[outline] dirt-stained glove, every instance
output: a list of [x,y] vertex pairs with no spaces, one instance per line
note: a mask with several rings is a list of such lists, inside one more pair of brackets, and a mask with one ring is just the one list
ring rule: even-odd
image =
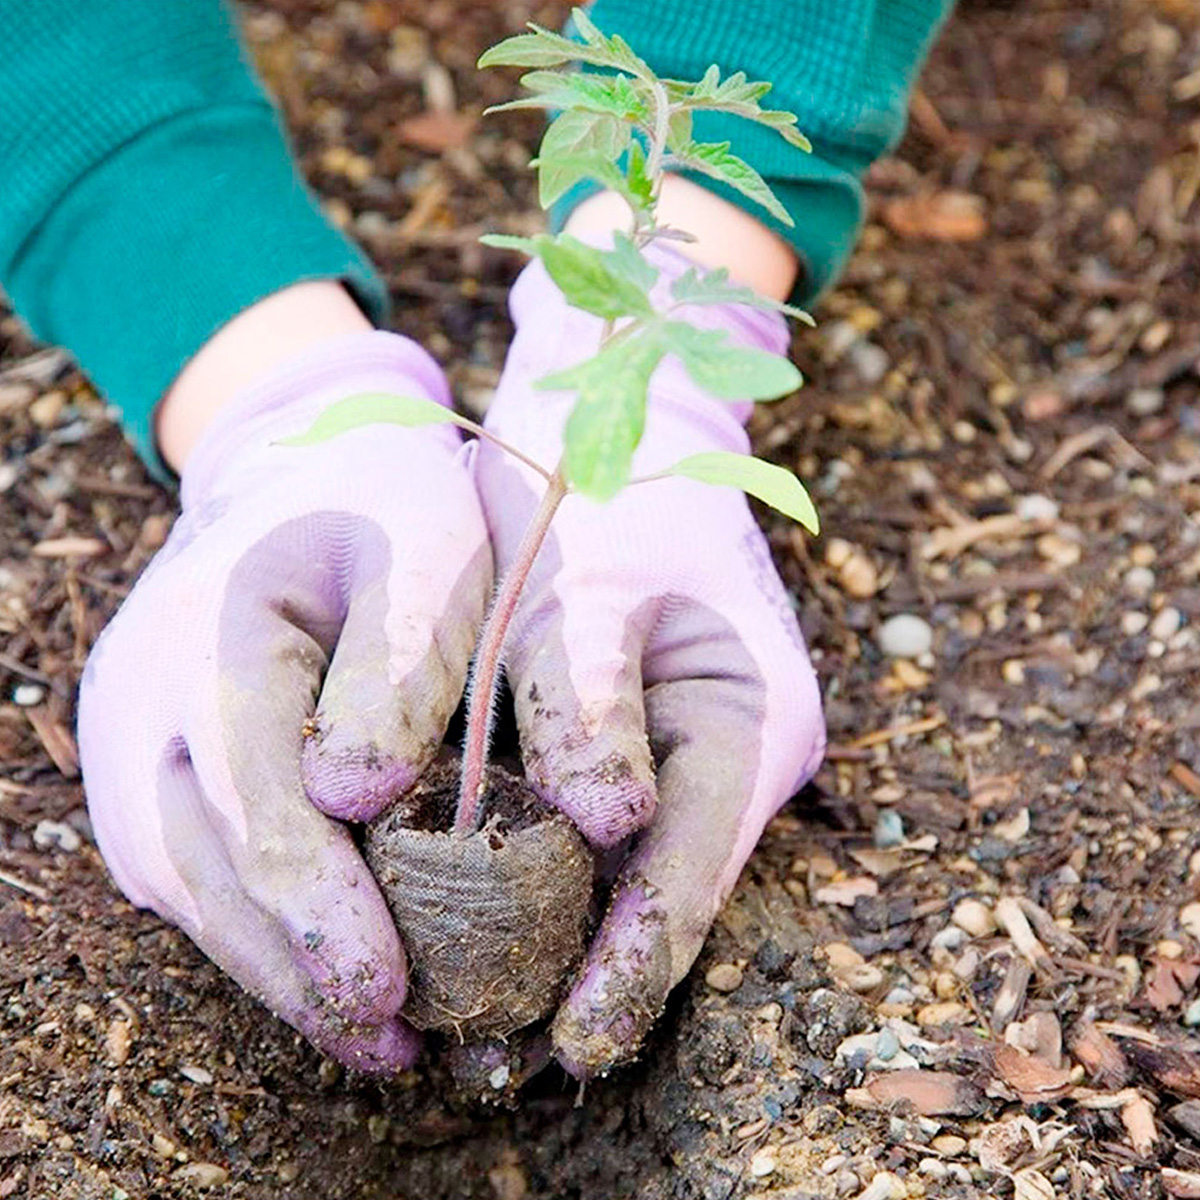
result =
[[398,935],[373,878],[338,818],[367,819],[413,781],[432,757],[458,700],[492,577],[486,530],[457,432],[445,426],[422,429],[372,425],[310,448],[281,447],[278,440],[304,432],[334,400],[380,390],[450,402],[442,373],[429,356],[408,339],[379,331],[330,340],[231,402],[188,461],[182,483],[182,513],[169,539],[95,646],[80,695],[80,747],[89,808],[101,851],[124,893],[178,925],[221,967],[324,1051],[361,1070],[390,1071],[412,1063],[416,1034],[397,1016],[406,992],[405,959]]
[[[505,654],[527,774],[547,799],[568,814],[596,847],[613,847],[635,834],[602,926],[553,1028],[556,1053],[569,1070],[585,1076],[634,1055],[672,988],[691,967],[713,920],[771,816],[815,772],[824,751],[824,727],[817,684],[792,608],[745,498],[737,491],[674,477],[631,487],[606,506],[570,495],[561,506],[511,628]],[[514,286],[510,305],[517,329],[487,427],[548,468],[560,459],[562,427],[575,397],[536,389],[534,382],[594,354],[601,335],[601,320],[568,307],[540,264],[532,264]],[[743,425],[751,406],[714,400],[692,383],[676,360],[667,359],[652,378],[646,431],[634,463],[634,476],[645,475],[695,453],[749,450]],[[476,468],[499,573],[507,568],[544,485],[535,473],[485,444]],[[784,354],[789,341],[782,317],[738,305],[690,309],[686,319],[729,334],[737,344]],[[691,265],[674,251],[656,247],[648,253],[666,283]]]

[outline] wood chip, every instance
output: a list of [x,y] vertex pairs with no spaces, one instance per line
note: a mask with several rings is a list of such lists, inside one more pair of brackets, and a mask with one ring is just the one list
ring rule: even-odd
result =
[[997,1030],[1004,1030],[1019,1013],[1023,1007],[1033,970],[1025,959],[1013,955],[1010,961],[1006,974],[993,1002],[992,1020],[993,1028]]
[[874,731],[855,740],[851,745],[855,749],[867,749],[894,740],[899,737],[925,733],[941,727],[946,721],[945,715],[939,715],[910,722],[900,725]]
[[471,114],[432,111],[423,113],[400,122],[397,128],[399,139],[406,144],[430,153],[438,153],[447,149],[461,147],[467,143],[477,124],[477,117]]
[[885,224],[901,238],[913,240],[956,241],[978,241],[988,230],[982,197],[961,191],[947,190],[892,199],[883,206],[882,215]]
[[1014,1200],[1055,1200],[1058,1194],[1050,1180],[1036,1168],[1028,1167],[1015,1172],[1012,1177],[1014,1192]]
[[1148,1157],[1152,1152],[1158,1137],[1153,1108],[1143,1095],[1136,1093],[1121,1109],[1121,1118],[1135,1151],[1142,1157]]
[[47,754],[64,778],[73,779],[79,774],[78,752],[74,738],[67,726],[52,716],[45,705],[23,710]]
[[998,924],[1012,940],[1018,952],[1037,970],[1050,974],[1054,973],[1053,963],[1048,953],[1034,933],[1018,899],[1012,896],[1000,898],[995,907],[994,914]]
[[1024,1022],[1011,1022],[1004,1031],[1004,1040],[1007,1045],[1026,1051],[1055,1068],[1062,1067],[1062,1032],[1059,1020],[1053,1012],[1041,1011],[1029,1016]]
[[1089,1078],[1098,1086],[1108,1088],[1121,1088],[1128,1082],[1131,1074],[1130,1067],[1117,1044],[1088,1019],[1074,1025],[1069,1040],[1069,1048],[1072,1055],[1084,1068]]
[[1138,1041],[1131,1041],[1125,1049],[1127,1055],[1137,1069],[1152,1077],[1165,1089],[1180,1096],[1191,1098],[1200,1098],[1200,1049],[1184,1044],[1154,1046]]
[[1170,1196],[1187,1200],[1200,1200],[1200,1172],[1192,1172],[1163,1167],[1160,1177],[1164,1191]]
[[[874,1077],[862,1088],[852,1090],[861,1107],[893,1109],[925,1116],[947,1115],[970,1116],[982,1111],[985,1103],[981,1090],[970,1080],[952,1073],[907,1068]],[[847,1099],[851,1100],[851,1092],[846,1092]]]
[[1065,1067],[1054,1067],[1027,1052],[1006,1044],[998,1044],[993,1047],[992,1054],[993,1067],[998,1077],[1027,1104],[1042,1103],[1061,1098],[1071,1090],[1071,1071]]
[[44,558],[66,558],[70,557],[93,558],[106,554],[109,550],[108,543],[98,538],[71,536],[42,540],[33,546],[32,552],[34,556]]
[[879,885],[877,880],[864,876],[831,883],[815,890],[812,897],[816,903],[837,905],[842,907],[853,908],[859,897],[873,897],[879,894]]
[[967,549],[984,540],[1010,540],[1044,533],[1053,527],[1053,521],[1042,519],[1029,520],[1013,513],[990,516],[964,525],[937,528],[926,537],[920,549],[920,555],[926,562],[942,558],[954,558]]

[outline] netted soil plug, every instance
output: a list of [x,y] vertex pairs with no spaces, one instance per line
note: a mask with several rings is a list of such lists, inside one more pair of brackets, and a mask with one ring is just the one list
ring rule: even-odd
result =
[[401,934],[409,961],[409,992],[403,1015],[418,1028],[445,1031],[465,1039],[502,1037],[553,1012],[563,995],[568,978],[582,957],[593,878],[593,858],[585,842],[568,818],[546,806],[522,780],[495,766],[489,767],[479,830],[467,834],[452,831],[459,786],[458,762],[438,761],[428,770],[414,788],[368,826],[365,852]]

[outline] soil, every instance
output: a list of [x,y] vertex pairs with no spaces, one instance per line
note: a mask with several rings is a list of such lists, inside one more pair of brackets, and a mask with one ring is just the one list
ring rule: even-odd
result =
[[569,819],[546,807],[527,784],[497,765],[489,768],[479,831],[465,835],[451,832],[459,787],[459,763],[457,758],[433,764],[419,782],[367,828],[364,852],[399,928],[409,961],[410,985],[404,1013],[417,1028],[449,1032],[462,1042],[505,1037],[554,1013],[569,976],[581,960],[592,895],[593,861],[586,844]]
[[[1200,239],[1197,235],[1200,37],[1191,0],[973,0],[958,11],[933,55],[904,145],[870,174],[870,220],[849,271],[795,345],[810,387],[754,418],[757,448],[811,480],[827,534],[819,543],[767,518],[777,563],[795,598],[824,686],[833,747],[817,782],[776,818],[639,1063],[580,1090],[552,1067],[530,1081],[512,1112],[452,1107],[446,1054],[388,1087],[345,1077],[221,976],[182,936],[118,897],[88,836],[71,741],[72,698],[87,647],[167,533],[174,500],[147,478],[84,380],[62,356],[36,349],[11,317],[0,322],[0,1022],[0,1198],[187,1198],[205,1183],[238,1200],[673,1198],[889,1196],[1148,1197],[1197,1194],[1200,1062],[1191,1030],[1200,975],[1200,734],[1195,696],[1200,659]],[[472,71],[479,50],[529,17],[556,26],[565,4],[454,0],[274,1],[249,7],[250,42],[283,105],[310,180],[386,271],[399,326],[445,361],[458,395],[476,407],[493,388],[503,356],[512,258],[477,246],[479,232],[533,229],[528,160],[538,125],[527,113],[478,120],[481,107],[509,97],[510,77]],[[904,612],[933,630],[929,656],[892,660],[879,649],[882,622]]]

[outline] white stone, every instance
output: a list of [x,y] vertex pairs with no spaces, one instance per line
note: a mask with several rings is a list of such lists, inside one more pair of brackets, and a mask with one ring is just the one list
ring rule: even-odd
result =
[[1152,415],[1160,411],[1164,405],[1165,395],[1162,388],[1134,388],[1126,397],[1125,404],[1128,412],[1132,415],[1142,417]]
[[12,694],[13,703],[22,707],[32,707],[41,703],[46,694],[46,689],[41,685],[34,683],[21,683],[14,688]]
[[898,614],[888,619],[881,627],[878,636],[879,649],[887,656],[894,658],[916,658],[932,650],[933,630],[927,621],[913,614]]
[[68,824],[49,820],[41,820],[35,828],[33,835],[34,844],[40,849],[51,849],[56,847],[68,853],[78,850],[82,844],[82,840],[78,832]]
[[1053,521],[1058,518],[1060,509],[1058,504],[1051,498],[1041,494],[1030,494],[1020,498],[1017,502],[1015,512],[1024,521]]
[[1182,615],[1178,609],[1173,607],[1166,607],[1157,614],[1150,625],[1150,632],[1153,637],[1162,641],[1166,642],[1178,632],[1182,625],[1183,621]]

